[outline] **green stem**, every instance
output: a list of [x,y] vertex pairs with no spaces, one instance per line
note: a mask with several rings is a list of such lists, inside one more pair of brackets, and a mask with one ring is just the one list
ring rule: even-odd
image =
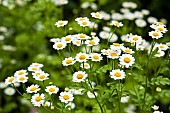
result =
[[20,92],[15,86],[12,82],[12,85],[17,92],[22,96],[23,96]]
[[117,27],[115,27],[112,33],[108,39],[106,46],[107,47],[110,41],[110,40],[114,33]]

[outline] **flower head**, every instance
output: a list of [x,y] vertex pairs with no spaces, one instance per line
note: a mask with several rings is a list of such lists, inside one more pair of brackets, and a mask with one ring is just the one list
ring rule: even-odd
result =
[[75,59],[71,57],[67,58],[65,58],[62,62],[63,66],[67,66],[72,65],[77,61],[73,60]]
[[68,24],[68,21],[64,20],[60,20],[58,21],[54,24],[58,27],[62,27]]
[[72,102],[74,98],[73,96],[74,95],[69,92],[61,92],[59,98],[60,101],[65,103]]
[[52,94],[56,94],[59,90],[59,88],[53,85],[49,86],[46,86],[46,87],[45,91],[49,93],[51,95]]
[[43,105],[45,97],[44,94],[41,94],[37,93],[39,94],[34,94],[31,99],[32,104],[35,106],[40,107],[42,105]]
[[136,62],[133,61],[135,61],[134,57],[132,55],[128,54],[122,54],[124,55],[120,56],[119,61],[120,61],[120,65],[123,67],[129,68],[131,66]]
[[98,12],[93,12],[91,13],[92,17],[99,19],[102,19],[103,17],[103,15]]
[[82,71],[78,71],[74,73],[73,76],[73,82],[82,82],[86,79],[88,75],[87,76],[86,72]]
[[115,80],[119,80],[125,78],[126,75],[124,71],[119,69],[114,69],[116,70],[112,70],[110,73],[110,77],[114,79]]
[[26,92],[29,93],[36,93],[40,90],[39,85],[35,84],[35,86],[33,83],[32,85],[26,88]]

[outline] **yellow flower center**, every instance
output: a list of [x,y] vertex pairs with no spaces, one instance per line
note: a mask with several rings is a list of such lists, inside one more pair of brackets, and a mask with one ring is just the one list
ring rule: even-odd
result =
[[61,21],[60,23],[59,21],[59,25],[63,25],[65,23]]
[[21,75],[25,73],[24,72],[20,72],[17,74]]
[[87,57],[84,55],[80,55],[79,59],[82,60],[83,60]]
[[20,81],[24,81],[26,79],[24,77],[20,77],[19,79]]
[[82,22],[83,25],[87,25],[87,22],[85,21]]
[[40,96],[38,96],[34,99],[38,102],[42,100],[42,97]]
[[66,62],[66,64],[68,64],[72,63],[72,60],[68,59]]
[[94,44],[96,43],[92,40],[88,42],[90,43],[89,44],[95,45]]
[[131,61],[130,58],[126,57],[125,56],[124,61],[125,63],[129,63]]
[[114,75],[114,76],[119,77],[121,76],[121,73],[120,72],[116,72]]
[[9,79],[8,82],[11,82],[15,79],[13,77]]
[[43,75],[42,75],[38,78],[43,79],[46,77]]
[[77,74],[77,79],[82,79],[83,78],[83,74]]
[[55,88],[49,88],[50,93],[51,92],[54,92],[55,90]]
[[100,14],[99,13],[95,13],[95,17],[99,18],[100,16]]
[[158,22],[159,25],[165,25],[161,22]]
[[40,72],[38,72],[37,71],[36,76],[39,76],[40,74]]
[[82,34],[78,36],[81,38],[84,39],[85,37],[86,36]]
[[80,18],[80,22],[81,21],[85,20],[85,18]]
[[133,40],[136,41],[138,40],[138,37],[134,37]]
[[163,31],[163,28],[158,28],[159,31]]
[[158,46],[161,48],[164,48],[164,46],[162,45]]
[[80,44],[80,40],[79,42],[77,39],[76,44]]
[[59,44],[58,43],[57,48],[61,48],[63,45],[64,44]]
[[154,31],[153,36],[159,36],[159,35],[156,31],[155,33]]
[[159,50],[157,53],[158,54],[160,54]]
[[70,37],[66,37],[65,40],[66,41],[70,41],[72,39]]
[[30,91],[35,91],[37,89],[34,85],[34,87],[30,88]]
[[118,55],[114,52],[109,54],[111,55],[110,56],[114,57]]
[[33,66],[32,70],[35,71],[38,69],[34,67]]
[[92,57],[97,60],[98,58],[99,60],[99,56],[95,55]]
[[62,97],[66,100],[68,100],[70,98],[69,95],[65,95]]
[[120,44],[118,43],[113,43],[114,46],[120,46]]
[[130,49],[126,49],[125,52],[130,53],[131,52]]

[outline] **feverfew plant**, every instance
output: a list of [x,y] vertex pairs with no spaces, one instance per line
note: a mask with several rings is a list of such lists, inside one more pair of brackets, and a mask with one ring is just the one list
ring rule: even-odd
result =
[[[58,84],[50,78],[50,74],[41,69],[46,66],[40,63],[33,63],[26,69],[16,71],[13,76],[6,78],[5,83],[8,85],[12,85],[21,96],[29,100],[32,104],[34,106],[38,107],[40,113],[49,112],[73,113],[71,112],[80,113],[89,111],[83,107],[86,105],[92,107],[90,112],[101,113],[133,113],[138,112],[142,113],[149,112],[158,113],[163,111],[158,111],[159,107],[155,106],[157,101],[164,96],[170,97],[170,92],[167,88],[170,83],[170,79],[166,75],[169,71],[169,66],[168,68],[170,58],[169,51],[170,43],[168,42],[164,43],[159,41],[164,37],[164,33],[168,31],[164,23],[153,19],[150,20],[151,24],[147,36],[151,41],[150,43],[146,41],[146,36],[142,35],[140,30],[135,34],[129,32],[127,20],[135,20],[136,27],[142,28],[147,26],[147,22],[142,18],[150,13],[147,10],[137,11],[133,13],[129,11],[136,8],[137,4],[130,2],[125,2],[121,5],[125,8],[121,10],[122,13],[113,12],[109,17],[113,17],[111,18],[104,19],[105,15],[99,11],[89,13],[87,17],[77,17],[73,19],[77,26],[81,29],[80,32],[71,32],[67,27],[71,22],[64,19],[63,20],[59,20],[55,23],[56,29],[64,28],[63,31],[65,35],[64,37],[62,34],[60,38],[53,38],[49,40],[54,44],[51,48],[55,50],[64,71],[65,76],[60,76],[70,81],[68,86],[61,88],[55,84]],[[17,82],[21,83],[23,88],[24,92],[20,92],[13,84]],[[26,85],[31,78],[35,82],[27,86]],[[104,27],[101,29],[95,29],[95,24]],[[67,4],[67,0],[61,3],[57,5]],[[72,30],[76,29],[76,27],[72,26]],[[121,36],[123,37],[120,39],[116,37]],[[60,73],[60,71],[56,71],[56,73]],[[124,19],[126,20],[124,24]]]

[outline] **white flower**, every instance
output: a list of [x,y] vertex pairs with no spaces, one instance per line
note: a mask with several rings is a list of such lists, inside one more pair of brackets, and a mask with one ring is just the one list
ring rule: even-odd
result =
[[158,50],[154,56],[157,57],[161,57],[165,55],[165,52],[161,50]]
[[53,0],[50,2],[53,2],[56,6],[60,6],[63,5],[68,4],[68,0]]
[[105,50],[107,49],[102,49],[101,52],[102,55],[108,55],[109,51],[109,49]]
[[164,113],[161,111],[155,111],[152,113]]
[[61,92],[59,98],[60,101],[65,103],[72,102],[74,98],[73,96],[74,95],[69,92]]
[[102,54],[94,53],[92,53],[89,55],[91,60],[96,62],[99,61],[100,61],[104,58],[100,55]]
[[32,104],[35,106],[40,107],[42,105],[43,105],[45,97],[44,94],[42,94],[36,93],[38,94],[34,94],[31,99]]
[[135,23],[138,27],[143,27],[141,28],[146,27],[147,24],[145,20],[141,19],[137,19],[136,18]]
[[110,34],[109,38],[110,36],[110,42],[116,42],[118,40],[118,36],[115,34],[110,33]]
[[76,55],[75,59],[76,57],[76,61],[81,62],[86,62],[89,57],[89,55],[85,53],[81,53],[81,52],[77,54]]
[[102,39],[108,39],[110,35],[110,33],[106,31],[101,31],[100,30],[99,35]]
[[79,34],[77,34],[77,39],[86,40],[86,39],[90,39],[91,37],[85,34],[81,33]]
[[52,106],[52,103],[48,101],[46,101],[43,105],[43,106],[47,106],[48,107]]
[[28,77],[25,75],[21,75],[23,76],[16,76],[16,82],[19,82],[24,83],[28,81]]
[[93,93],[89,91],[87,91],[87,94],[88,98],[95,98],[95,95],[97,98],[98,93],[96,92]]
[[68,24],[68,21],[64,20],[60,20],[58,21],[54,24],[58,27],[62,27]]
[[15,94],[15,92],[16,92],[14,88],[10,87],[7,87],[4,91],[5,94],[10,96]]
[[133,56],[129,54],[123,54],[123,55],[119,57],[120,65],[124,67],[124,65],[127,69],[128,68],[134,64],[135,62],[134,63],[135,60]]
[[91,13],[92,17],[99,19],[102,19],[103,17],[103,15],[98,12],[93,12]]
[[8,84],[6,85],[14,83],[16,81],[14,77],[12,75],[11,77],[7,77],[5,80],[5,84]]
[[124,48],[120,48],[122,49],[124,53],[133,54],[135,52],[133,50],[129,48],[123,47]]
[[33,66],[29,66],[28,69],[28,71],[30,71],[34,72],[42,69],[39,67]]
[[53,48],[57,50],[61,50],[66,47],[66,43],[64,42],[55,42],[53,46]]
[[29,93],[36,93],[40,90],[39,85],[35,84],[35,86],[33,83],[32,85],[26,88],[26,92]]
[[81,40],[76,39],[72,41],[73,43],[73,45],[80,46],[81,46],[82,43]]
[[42,68],[43,66],[43,64],[37,63],[33,63],[29,66],[32,67]]
[[168,45],[160,43],[161,44],[155,44],[155,47],[158,47],[159,50],[161,50],[165,51],[169,48]]
[[158,110],[159,108],[160,107],[155,105],[150,107],[154,109],[152,110]]
[[68,35],[66,36],[61,39],[63,43],[64,42],[67,43],[71,43],[72,39],[73,41],[73,36],[72,35]]
[[150,24],[152,24],[158,21],[157,18],[153,17],[148,17],[147,20]]
[[82,71],[78,71],[74,73],[73,76],[73,80],[71,81],[76,82],[83,82],[87,77],[89,75],[85,73],[87,72]]
[[27,70],[19,70],[14,73],[15,78],[17,76],[23,76],[21,75],[25,76],[23,75],[28,75]]
[[142,37],[137,35],[134,35],[130,34],[129,37],[130,37],[129,40],[130,43],[135,43],[136,45],[136,43],[140,44],[142,41]]
[[121,97],[120,103],[121,102],[122,103],[127,103],[130,97],[131,96],[125,96]]
[[49,86],[46,86],[46,87],[45,91],[49,93],[50,95],[53,94],[57,94],[57,93],[59,90],[59,88],[53,85]]
[[149,31],[149,36],[151,36],[153,38],[158,39],[164,36],[163,35],[160,31],[151,31],[150,33]]
[[123,26],[122,22],[114,21],[115,20],[111,21],[111,24],[117,27],[122,27]]
[[155,26],[155,30],[160,31],[162,33],[166,33],[168,31],[164,26],[158,25],[159,26]]
[[83,92],[81,91],[85,90],[83,88],[77,89],[72,88],[71,90],[70,88],[68,92],[72,93],[70,94],[79,95],[83,95]]
[[48,75],[49,77],[49,74],[47,73],[41,72],[43,73],[38,74],[40,75],[34,76],[32,77],[36,79],[34,80],[43,81],[49,79]]
[[90,69],[90,65],[87,63],[83,63],[79,66],[82,68],[86,69]]
[[89,21],[89,18],[85,17],[79,17],[74,20],[77,21],[79,23],[81,21]]
[[121,55],[121,50],[117,49],[119,50],[109,50],[108,53],[107,57],[112,59],[116,59],[119,58],[120,53]]
[[91,22],[89,20],[85,20],[83,21],[79,21],[78,24],[83,27],[85,27],[90,26]]
[[142,9],[141,11],[143,15],[149,15],[150,13],[150,11],[146,9]]
[[75,59],[71,57],[67,58],[65,58],[62,62],[63,66],[67,66],[72,65],[77,61],[73,60]]
[[126,75],[124,71],[119,69],[114,69],[116,70],[112,70],[110,73],[110,77],[114,79],[115,80],[119,80],[125,78]]
[[118,13],[112,13],[111,17],[113,18],[111,19],[118,20],[122,20],[124,18],[122,14]]
[[70,102],[64,107],[68,108],[68,110],[74,109],[76,105],[74,104],[76,103]]
[[5,84],[5,82],[0,82],[0,89],[3,89],[7,87],[9,85]]

